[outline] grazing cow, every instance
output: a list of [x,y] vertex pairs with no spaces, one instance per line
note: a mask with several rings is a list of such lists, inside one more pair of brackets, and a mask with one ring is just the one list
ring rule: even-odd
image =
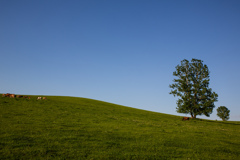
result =
[[37,97],[37,100],[41,100],[43,98],[41,97]]
[[10,94],[9,97],[11,98],[15,98],[15,95],[14,94]]
[[10,95],[12,94],[9,93],[5,94],[5,97],[10,97]]
[[5,97],[5,94],[2,94],[2,97]]
[[48,98],[44,97],[43,96],[43,100],[46,100]]
[[27,96],[22,97],[27,99],[29,97]]
[[184,117],[183,116],[182,121],[189,120],[189,117]]
[[30,95],[28,98],[29,99],[31,99]]

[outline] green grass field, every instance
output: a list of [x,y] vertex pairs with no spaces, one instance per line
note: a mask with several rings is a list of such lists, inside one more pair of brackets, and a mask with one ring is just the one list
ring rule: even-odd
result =
[[200,159],[204,160],[209,159],[227,159],[225,160],[233,159],[240,160],[240,122],[228,122],[204,120],[199,119],[186,121],[181,121],[181,117],[158,113],[141,110],[89,99],[70,97],[58,97],[50,96],[45,100],[36,100],[38,97],[31,96],[31,100],[25,99],[12,99],[5,97],[0,97],[0,159],[99,159],[135,159],[139,160],[146,159],[178,159],[195,160]]

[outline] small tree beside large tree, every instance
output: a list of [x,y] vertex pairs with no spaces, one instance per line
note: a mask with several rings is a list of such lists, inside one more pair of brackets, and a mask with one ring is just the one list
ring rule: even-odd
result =
[[230,117],[230,111],[227,107],[223,106],[221,106],[217,108],[217,116],[221,118],[223,121],[227,121]]
[[218,97],[218,95],[209,88],[209,80],[210,82],[209,74],[209,70],[207,66],[208,65],[203,64],[203,60],[193,59],[192,59],[190,63],[189,61],[185,59],[181,61],[181,65],[177,65],[176,67],[176,71],[173,72],[173,75],[177,77],[177,78],[173,80],[175,82],[169,86],[173,89],[171,90],[170,94],[180,97],[177,101],[177,112],[180,113],[190,114],[192,118],[196,118],[197,115],[204,115],[208,117],[209,117],[212,112],[214,107],[215,107],[214,102],[216,102]]

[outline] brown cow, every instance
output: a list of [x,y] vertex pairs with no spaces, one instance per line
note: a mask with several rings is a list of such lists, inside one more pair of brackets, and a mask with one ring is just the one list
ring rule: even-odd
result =
[[15,94],[10,94],[9,97],[11,98],[15,98]]
[[43,100],[46,100],[48,98],[44,97],[43,96]]
[[5,97],[7,95],[3,94],[2,93],[2,97]]
[[10,97],[10,95],[12,94],[9,93],[5,94],[5,97]]
[[184,117],[183,116],[182,121],[189,120],[189,117]]

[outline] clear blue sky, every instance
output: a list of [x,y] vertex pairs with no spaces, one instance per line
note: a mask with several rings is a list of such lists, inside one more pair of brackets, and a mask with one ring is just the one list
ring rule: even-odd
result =
[[[223,105],[230,109],[230,120],[240,120],[240,70],[240,0],[187,0],[168,0],[164,1],[152,0],[20,0],[0,0],[0,82],[1,86],[0,93],[8,92],[18,94],[73,96],[91,98],[136,108],[170,114],[186,116],[176,112],[176,98],[169,94],[170,90],[169,86],[175,77],[171,75],[181,60],[195,58],[203,60],[208,65],[210,72],[210,86],[219,96],[216,106],[209,119],[219,119],[216,115],[216,108]],[[198,118],[207,118],[202,116]]]

